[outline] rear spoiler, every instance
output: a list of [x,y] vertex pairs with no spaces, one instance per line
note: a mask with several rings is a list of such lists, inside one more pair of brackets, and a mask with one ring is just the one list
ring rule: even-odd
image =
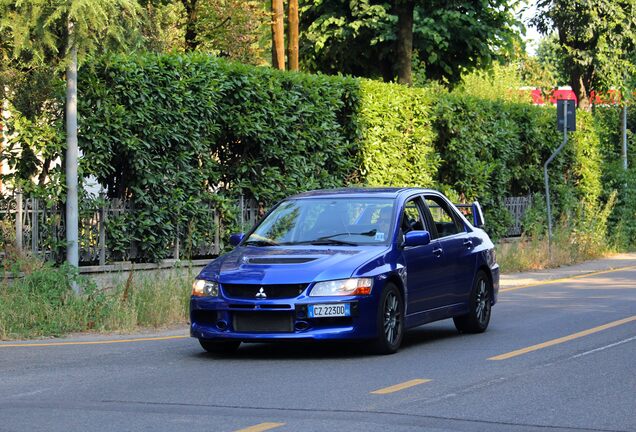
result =
[[482,209],[478,201],[475,201],[471,204],[454,204],[459,209],[471,209],[472,219],[472,223],[474,227],[482,229],[485,227],[485,222]]

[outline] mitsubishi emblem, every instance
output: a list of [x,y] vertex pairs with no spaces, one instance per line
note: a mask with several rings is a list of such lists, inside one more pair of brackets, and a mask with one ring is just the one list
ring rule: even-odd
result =
[[267,298],[267,294],[265,292],[263,287],[260,287],[259,291],[256,293],[256,297],[259,298]]

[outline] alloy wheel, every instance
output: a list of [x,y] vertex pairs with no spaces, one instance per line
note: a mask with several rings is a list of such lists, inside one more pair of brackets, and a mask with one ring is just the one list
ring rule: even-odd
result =
[[476,309],[475,310],[476,317],[480,324],[484,324],[489,318],[491,306],[490,300],[490,296],[486,281],[482,278],[483,279],[479,280],[476,299],[475,304]]
[[391,291],[387,296],[384,303],[384,329],[386,340],[390,345],[394,345],[398,339],[401,329],[402,322],[401,321],[401,314],[399,300],[396,294]]

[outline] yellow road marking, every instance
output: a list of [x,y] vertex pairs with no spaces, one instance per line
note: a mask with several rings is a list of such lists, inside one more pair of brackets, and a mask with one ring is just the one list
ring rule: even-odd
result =
[[505,288],[498,290],[501,292],[505,292],[517,290],[530,287],[545,285],[563,282],[575,279],[578,279],[620,271],[636,269],[636,266],[627,266],[613,269],[599,271],[587,273],[582,274],[563,278],[555,279],[551,279],[514,287]]
[[267,422],[263,423],[262,423],[248,427],[243,429],[237,430],[234,432],[260,432],[265,431],[283,426],[285,425],[285,423]]
[[524,354],[562,343],[586,336],[595,333],[631,322],[636,321],[636,315],[615,321],[599,326],[586,330],[538,344],[499,355],[487,359],[490,360],[503,360],[512,358]]
[[190,336],[184,336],[179,335],[175,336],[153,337],[142,338],[96,341],[87,341],[65,342],[35,343],[5,344],[0,344],[0,348],[15,347],[42,347],[57,346],[80,345],[99,345],[106,344],[129,343],[144,341],[156,341],[178,339],[188,338]]
[[371,392],[371,394],[377,394],[381,395],[393,393],[402,390],[418,385],[426,383],[432,381],[429,379],[415,379],[408,381],[388,387],[376,390]]

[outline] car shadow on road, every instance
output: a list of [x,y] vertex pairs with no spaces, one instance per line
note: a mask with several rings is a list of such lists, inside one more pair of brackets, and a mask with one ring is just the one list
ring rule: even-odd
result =
[[449,325],[442,326],[436,322],[434,325],[425,325],[409,330],[406,334],[403,341],[401,349],[406,349],[423,345],[431,345],[436,342],[459,337],[460,335],[456,329],[452,325],[448,326]]
[[[290,341],[280,341],[269,343],[243,343],[236,352],[229,354],[213,354],[202,351],[194,355],[200,359],[223,359],[240,361],[245,360],[304,360],[327,359],[342,359],[366,357],[377,355],[372,348],[372,341]],[[422,346],[432,345],[436,342],[460,336],[454,328],[437,326],[424,326],[409,330],[406,334],[401,347],[397,354]]]

